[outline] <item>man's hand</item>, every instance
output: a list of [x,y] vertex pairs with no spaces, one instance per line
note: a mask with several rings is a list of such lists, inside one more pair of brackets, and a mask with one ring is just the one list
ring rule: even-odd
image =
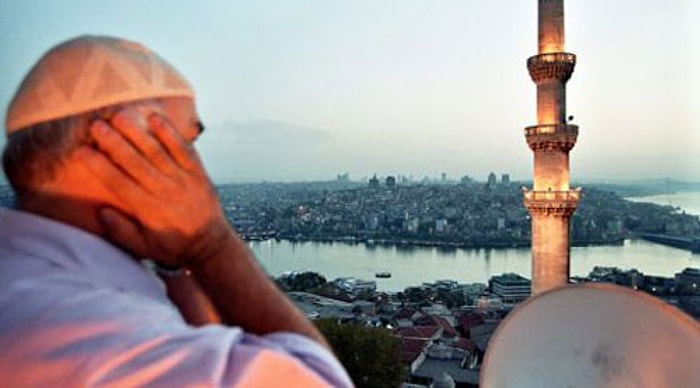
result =
[[213,188],[195,152],[165,120],[156,116],[149,117],[149,124],[152,134],[139,125],[139,112],[125,110],[110,121],[114,129],[100,121],[93,123],[91,133],[99,148],[99,152],[87,147],[79,151],[93,170],[118,198],[123,212],[104,208],[101,215],[106,222],[109,239],[142,257],[147,257],[166,265],[187,265],[192,271],[192,275],[216,309],[224,323],[237,325],[250,332],[261,335],[279,332],[292,332],[307,336],[328,347],[326,340],[309,320],[276,286],[258,264],[245,244],[233,232],[222,212]]
[[142,258],[149,258],[163,265],[170,266],[194,265],[206,260],[211,255],[210,251],[231,235],[232,231],[220,207],[217,196],[196,152],[168,122],[155,113],[146,119],[142,113],[133,108],[127,108],[114,116],[109,125],[103,121],[95,121],[89,130],[100,152],[85,146],[79,151],[89,167],[116,196],[121,207],[120,211],[107,207],[101,210],[99,215],[106,226],[109,239]]

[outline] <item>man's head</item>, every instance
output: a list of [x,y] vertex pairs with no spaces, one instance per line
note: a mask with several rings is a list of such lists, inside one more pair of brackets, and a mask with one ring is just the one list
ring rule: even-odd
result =
[[7,145],[3,155],[3,166],[9,180],[20,198],[42,190],[47,184],[55,182],[60,173],[80,169],[69,157],[78,146],[89,142],[88,127],[95,119],[109,120],[125,107],[134,107],[145,114],[156,112],[165,116],[186,139],[193,140],[201,130],[194,105],[194,92],[187,82],[171,65],[147,48],[137,43],[117,38],[96,36],[82,36],[57,45],[47,52],[26,75],[8,108],[6,120]]

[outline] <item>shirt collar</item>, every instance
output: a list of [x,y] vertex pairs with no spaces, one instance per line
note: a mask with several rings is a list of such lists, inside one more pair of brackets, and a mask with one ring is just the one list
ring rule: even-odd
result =
[[31,213],[0,207],[0,245],[32,257],[50,262],[60,268],[81,273],[96,284],[107,285],[127,293],[137,293],[158,299],[167,298],[163,284],[132,257],[100,237],[70,225]]

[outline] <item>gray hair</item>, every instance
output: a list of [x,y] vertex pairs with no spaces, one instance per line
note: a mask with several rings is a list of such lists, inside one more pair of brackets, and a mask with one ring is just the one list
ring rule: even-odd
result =
[[30,126],[9,135],[2,157],[3,168],[8,180],[18,197],[30,194],[55,178],[57,172],[60,168],[65,166],[66,157],[80,146],[92,143],[88,131],[90,123],[97,119],[103,119],[108,120],[120,110],[127,106],[140,105],[146,103],[160,102],[156,98],[111,106],[88,112]]

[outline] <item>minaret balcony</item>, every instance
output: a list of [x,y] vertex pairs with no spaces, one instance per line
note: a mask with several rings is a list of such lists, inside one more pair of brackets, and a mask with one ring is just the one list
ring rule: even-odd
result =
[[527,59],[527,67],[532,80],[536,83],[555,80],[563,82],[567,82],[573,73],[576,62],[576,58],[575,54],[563,52],[556,52],[554,53],[546,53],[533,56]]
[[542,150],[555,151],[562,151],[567,152],[573,148],[576,142],[578,134],[578,126],[570,124],[545,124],[543,125],[530,126],[525,128],[525,134],[529,147],[534,151]]
[[577,207],[581,197],[581,189],[577,188],[572,190],[550,191],[540,191],[530,190],[523,188],[524,205],[529,210],[531,214],[547,214],[565,216],[571,216]]

